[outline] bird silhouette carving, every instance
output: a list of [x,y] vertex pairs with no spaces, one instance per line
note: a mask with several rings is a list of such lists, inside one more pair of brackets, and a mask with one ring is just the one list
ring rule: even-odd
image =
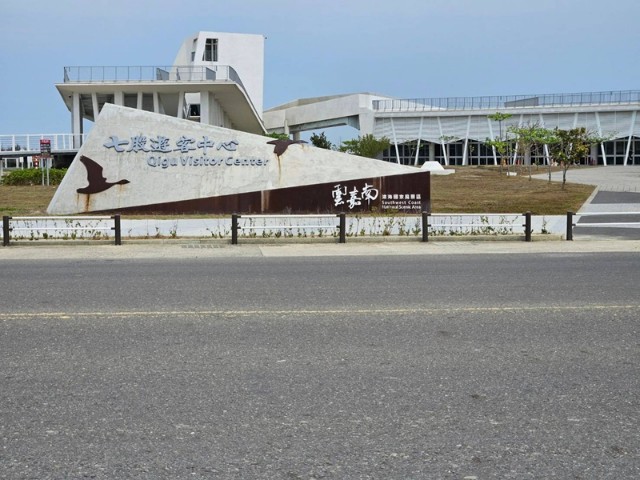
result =
[[77,189],[77,193],[89,194],[93,194],[102,192],[110,188],[115,185],[121,185],[130,183],[128,180],[124,179],[114,182],[108,182],[103,175],[103,167],[93,160],[85,156],[81,156],[80,160],[84,165],[87,171],[88,186]]
[[297,144],[308,143],[302,140],[278,139],[270,141],[266,143],[274,145],[274,153],[279,157],[286,151],[289,145],[293,144]]

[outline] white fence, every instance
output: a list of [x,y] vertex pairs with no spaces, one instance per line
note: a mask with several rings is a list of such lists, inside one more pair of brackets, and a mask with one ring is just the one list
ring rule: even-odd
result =
[[40,154],[40,141],[45,139],[51,142],[51,152],[72,151],[77,150],[84,140],[85,135],[76,135],[69,133],[55,133],[51,134],[20,134],[0,135],[0,158],[4,153],[14,157],[22,153],[26,155]]

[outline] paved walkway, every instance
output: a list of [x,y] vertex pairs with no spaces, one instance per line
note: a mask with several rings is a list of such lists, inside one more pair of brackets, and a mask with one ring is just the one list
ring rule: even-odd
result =
[[[640,166],[609,166],[605,167],[571,167],[567,172],[567,182],[593,185],[597,186],[599,191],[636,192],[640,192]],[[552,172],[552,181],[562,182],[562,172]],[[537,178],[544,179],[548,178],[548,174],[535,174],[532,178]]]
[[195,242],[179,244],[161,240],[149,241],[145,243],[126,243],[120,246],[109,244],[46,245],[41,242],[30,242],[8,247],[0,247],[0,260],[18,260],[41,261],[65,259],[84,259],[88,260],[103,259],[163,259],[254,257],[312,257],[335,256],[444,255],[491,254],[524,255],[528,254],[545,255],[555,255],[618,252],[631,252],[640,253],[640,240],[594,240],[583,237],[573,241],[553,240],[527,242],[521,241],[431,241],[427,243],[411,241],[352,243],[341,244],[335,243],[317,243],[249,244],[233,246],[228,243],[218,243],[200,244]]
[[[632,212],[640,212],[640,166],[609,166],[605,167],[572,167],[567,171],[567,182],[594,185],[598,188],[578,212],[577,223],[574,232],[575,237],[604,238],[627,238],[640,239],[640,225],[623,225],[632,222],[640,222],[640,215],[628,215]],[[562,181],[562,172],[553,172],[552,181]],[[605,223],[616,224],[612,227],[600,226],[588,227],[594,223]],[[546,179],[548,174],[534,176],[535,178]],[[608,215],[594,215],[598,213],[605,213]]]

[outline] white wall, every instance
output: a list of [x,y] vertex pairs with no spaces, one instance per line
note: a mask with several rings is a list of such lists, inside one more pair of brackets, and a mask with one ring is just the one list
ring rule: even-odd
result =
[[[263,35],[213,32],[200,32],[187,38],[182,44],[174,61],[174,65],[192,65],[196,66],[217,65],[227,65],[235,69],[243,84],[257,113],[262,117],[263,105],[264,71],[264,39]],[[207,38],[213,38],[218,40],[218,62],[210,62],[202,60]],[[192,63],[191,54],[196,39],[195,48],[195,55]]]

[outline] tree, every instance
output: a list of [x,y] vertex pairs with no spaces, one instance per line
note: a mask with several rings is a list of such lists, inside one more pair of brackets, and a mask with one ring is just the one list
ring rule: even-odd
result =
[[511,118],[513,114],[497,112],[487,116],[488,119],[499,123],[499,137],[491,139],[486,139],[485,144],[495,149],[500,158],[500,174],[502,174],[502,167],[505,163],[507,166],[507,173],[509,170],[510,155],[512,143],[508,137],[508,133],[504,138],[503,135],[502,122]]
[[551,145],[552,157],[561,165],[563,173],[562,182],[562,188],[564,189],[566,182],[566,175],[567,171],[571,165],[579,163],[581,159],[588,157],[590,153],[591,146],[606,140],[606,139],[597,136],[583,127],[579,127],[568,130],[562,130],[557,128],[553,131],[554,137],[554,141]]
[[499,138],[503,139],[502,138],[502,123],[503,121],[511,118],[513,114],[507,113],[495,112],[497,113],[493,114],[487,116],[490,120],[499,122]]
[[512,142],[507,136],[505,139],[499,139],[497,138],[492,140],[488,138],[485,140],[485,144],[495,149],[498,154],[500,166],[500,173],[502,175],[503,165],[507,165],[507,173],[509,170],[510,153],[512,149]]
[[323,131],[320,135],[312,134],[310,138],[310,142],[316,147],[331,150],[335,149],[334,145],[327,139],[325,134]]
[[371,134],[366,134],[355,139],[343,141],[341,146],[339,147],[339,151],[370,158],[377,158],[380,153],[389,148],[390,144],[391,144],[388,138],[384,137],[377,139]]
[[266,136],[276,139],[289,139],[289,135],[282,133],[270,133]]
[[451,163],[450,160],[450,149],[449,144],[459,139],[460,138],[452,135],[442,135],[441,134],[440,139],[442,143],[443,153],[445,157],[446,164],[448,165]]
[[[523,164],[528,166],[529,180],[531,180],[531,155],[532,149],[536,146],[541,147],[545,145],[549,145],[555,143],[556,139],[553,131],[542,127],[537,123],[520,126],[511,126],[508,130],[515,135],[518,153],[522,154],[523,160]],[[551,168],[551,162],[549,162],[549,173]]]

